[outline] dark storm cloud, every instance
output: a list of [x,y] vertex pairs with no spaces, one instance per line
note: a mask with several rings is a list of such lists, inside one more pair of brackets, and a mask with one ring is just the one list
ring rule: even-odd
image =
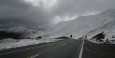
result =
[[56,13],[61,14],[67,13],[65,14],[69,13],[67,14],[77,13],[79,16],[79,14],[83,14],[89,12],[96,12],[100,11],[98,12],[108,9],[115,8],[114,4],[115,6],[115,0],[62,0],[58,2],[60,3],[59,4],[58,7],[56,11]]
[[[43,27],[41,26],[45,27],[47,26],[48,28],[50,24],[51,26],[53,19],[54,21],[54,17],[57,16],[68,15],[77,14],[78,16],[81,15],[92,12],[98,12],[108,9],[115,8],[115,0],[58,0],[57,4],[53,9],[53,6],[50,10],[50,8],[43,8],[43,6],[37,7],[32,6],[32,5],[25,2],[23,1],[25,0],[0,0],[0,18],[1,24],[4,24],[6,26],[8,26],[9,24],[7,24],[7,23],[11,23],[10,24],[11,25],[13,25],[14,21],[16,25],[16,22],[18,22],[18,26],[19,24],[19,22],[25,21],[23,22],[30,25],[35,24],[41,27]],[[6,21],[8,22],[6,23],[2,23],[1,22],[7,22]],[[23,20],[22,21],[18,21],[19,20]],[[18,20],[16,21],[14,20]],[[27,22],[28,21],[30,22]],[[1,25],[0,26],[1,28]]]
[[49,25],[50,23],[49,17],[51,16],[47,15],[48,14],[44,12],[42,8],[38,7],[40,8],[33,7],[32,5],[26,3],[22,0],[0,0],[0,21],[5,23],[0,23],[6,26],[7,26],[11,25],[11,22],[13,26],[14,24],[17,25],[15,24],[16,22],[18,26],[19,25],[19,21],[21,25],[22,25],[20,21],[22,21],[26,21],[22,24],[26,24],[27,23],[31,25],[33,22],[35,26],[35,24],[39,26],[37,27],[41,26],[45,26],[45,27]]
[[44,16],[48,16],[44,14],[47,14],[45,13],[44,12],[41,8],[36,8],[26,3],[22,0],[0,0],[0,16],[3,17],[21,17],[25,19],[27,18],[28,19],[35,19],[42,20],[46,17]]

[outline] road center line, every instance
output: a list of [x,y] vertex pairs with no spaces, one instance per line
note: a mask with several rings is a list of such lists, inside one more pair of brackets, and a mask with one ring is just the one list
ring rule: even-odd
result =
[[84,45],[84,38],[83,41],[81,48],[80,53],[78,58],[82,58],[83,49]]
[[[33,47],[22,49],[14,51],[4,53],[0,54],[0,56],[3,55],[12,53],[21,51],[29,49],[33,49],[34,48],[39,47],[41,46],[36,46],[34,47]],[[64,40],[63,42],[65,42]],[[56,42],[55,44],[57,44]],[[59,41],[59,43],[60,43],[60,42]],[[50,46],[50,45],[49,44],[49,46]]]
[[27,57],[28,58],[33,58],[37,57],[42,54],[49,51],[60,47],[63,46],[67,45],[68,44],[64,44],[57,46],[52,48],[52,47],[46,50],[34,55]]

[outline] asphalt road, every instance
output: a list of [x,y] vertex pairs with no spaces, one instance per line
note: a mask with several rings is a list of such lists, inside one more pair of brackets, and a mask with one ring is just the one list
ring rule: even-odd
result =
[[0,58],[78,58],[79,56],[80,51],[82,43],[83,40],[79,40],[71,39],[70,40],[66,40],[53,43],[46,44],[38,46],[40,45],[37,46],[35,46],[28,48],[21,49],[17,50],[19,49],[12,51],[3,52],[0,54]]
[[85,40],[84,45],[84,46],[82,54],[82,58],[115,58],[115,44],[111,45],[112,44],[105,44],[107,45],[103,44],[99,44],[93,43],[87,40]]
[[0,58],[115,58],[115,45],[111,45],[97,44],[90,42],[87,40],[80,40],[70,39],[68,40],[60,41],[58,42],[45,44],[41,45],[37,45],[28,47],[25,47],[20,49],[16,49],[8,51],[4,51],[0,52]]

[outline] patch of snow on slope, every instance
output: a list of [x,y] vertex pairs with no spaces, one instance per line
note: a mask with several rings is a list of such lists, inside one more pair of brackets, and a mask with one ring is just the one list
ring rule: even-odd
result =
[[16,33],[20,33],[25,34],[21,37],[28,38],[32,38],[33,39],[38,37],[44,35],[44,32],[42,31],[40,31],[32,29],[27,28],[23,26],[19,26],[15,27],[12,27],[8,29],[2,31],[12,32]]
[[59,39],[50,39],[52,38],[48,39],[39,39],[41,40],[33,39],[23,39],[17,40],[9,38],[10,39],[6,39],[0,40],[0,50],[13,48],[25,46],[29,45],[33,45],[43,43],[47,43],[52,42],[59,41]]
[[19,32],[24,33],[34,32],[38,30],[29,29],[23,26],[19,26],[17,27],[12,27],[6,30],[6,31],[13,32],[18,32],[21,33]]
[[110,21],[107,23],[101,26],[97,27],[97,28],[92,30],[88,33],[87,34],[88,37],[90,38],[95,35],[103,31],[104,31],[105,35],[112,33],[113,34],[115,30],[115,20],[111,20],[113,21]]

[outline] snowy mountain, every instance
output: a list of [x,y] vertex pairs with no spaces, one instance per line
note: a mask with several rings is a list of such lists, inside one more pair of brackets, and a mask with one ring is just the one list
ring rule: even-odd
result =
[[[90,32],[87,33],[87,36],[90,38],[93,36],[101,32],[103,32],[103,30],[106,36],[106,39],[109,37],[109,39],[112,39],[113,36],[115,36],[115,19],[114,20],[112,20],[101,26],[100,26],[95,29],[91,30]],[[110,38],[111,37],[111,38]]]
[[[45,33],[42,31],[40,31],[32,29],[27,28],[23,26],[18,26],[16,27],[12,27],[7,29],[1,30],[0,30],[3,34],[4,33],[3,37],[6,36],[8,37],[5,38],[9,37],[13,38],[12,37],[15,39],[19,38],[23,39],[24,38],[28,39],[29,38],[36,38],[43,35]],[[20,37],[15,37],[12,36],[16,35],[17,36],[19,33]],[[8,34],[11,36],[7,36]],[[12,34],[14,34],[14,35],[10,35]],[[1,33],[0,32],[0,34],[1,34]]]
[[2,30],[11,28],[21,26],[31,29],[42,30],[45,28],[41,27],[40,28],[40,24],[37,24],[39,23],[28,19],[16,18],[11,18],[7,17],[9,18],[0,18],[0,31],[2,28]]
[[6,31],[10,32],[23,33],[28,33],[33,32],[37,32],[37,30],[31,29],[29,29],[23,26],[19,26],[17,27],[12,27],[6,30]]
[[[105,10],[104,12],[94,15],[86,16],[82,16],[76,19],[69,22],[62,22],[56,25],[51,29],[49,30],[51,30],[51,34],[49,35],[58,36],[64,36],[62,35],[67,36],[68,36],[72,34],[75,38],[78,38],[86,34],[92,30],[93,30],[106,24],[110,22],[111,21],[115,20],[115,9],[108,9],[110,10]],[[109,23],[108,25],[110,25]]]

